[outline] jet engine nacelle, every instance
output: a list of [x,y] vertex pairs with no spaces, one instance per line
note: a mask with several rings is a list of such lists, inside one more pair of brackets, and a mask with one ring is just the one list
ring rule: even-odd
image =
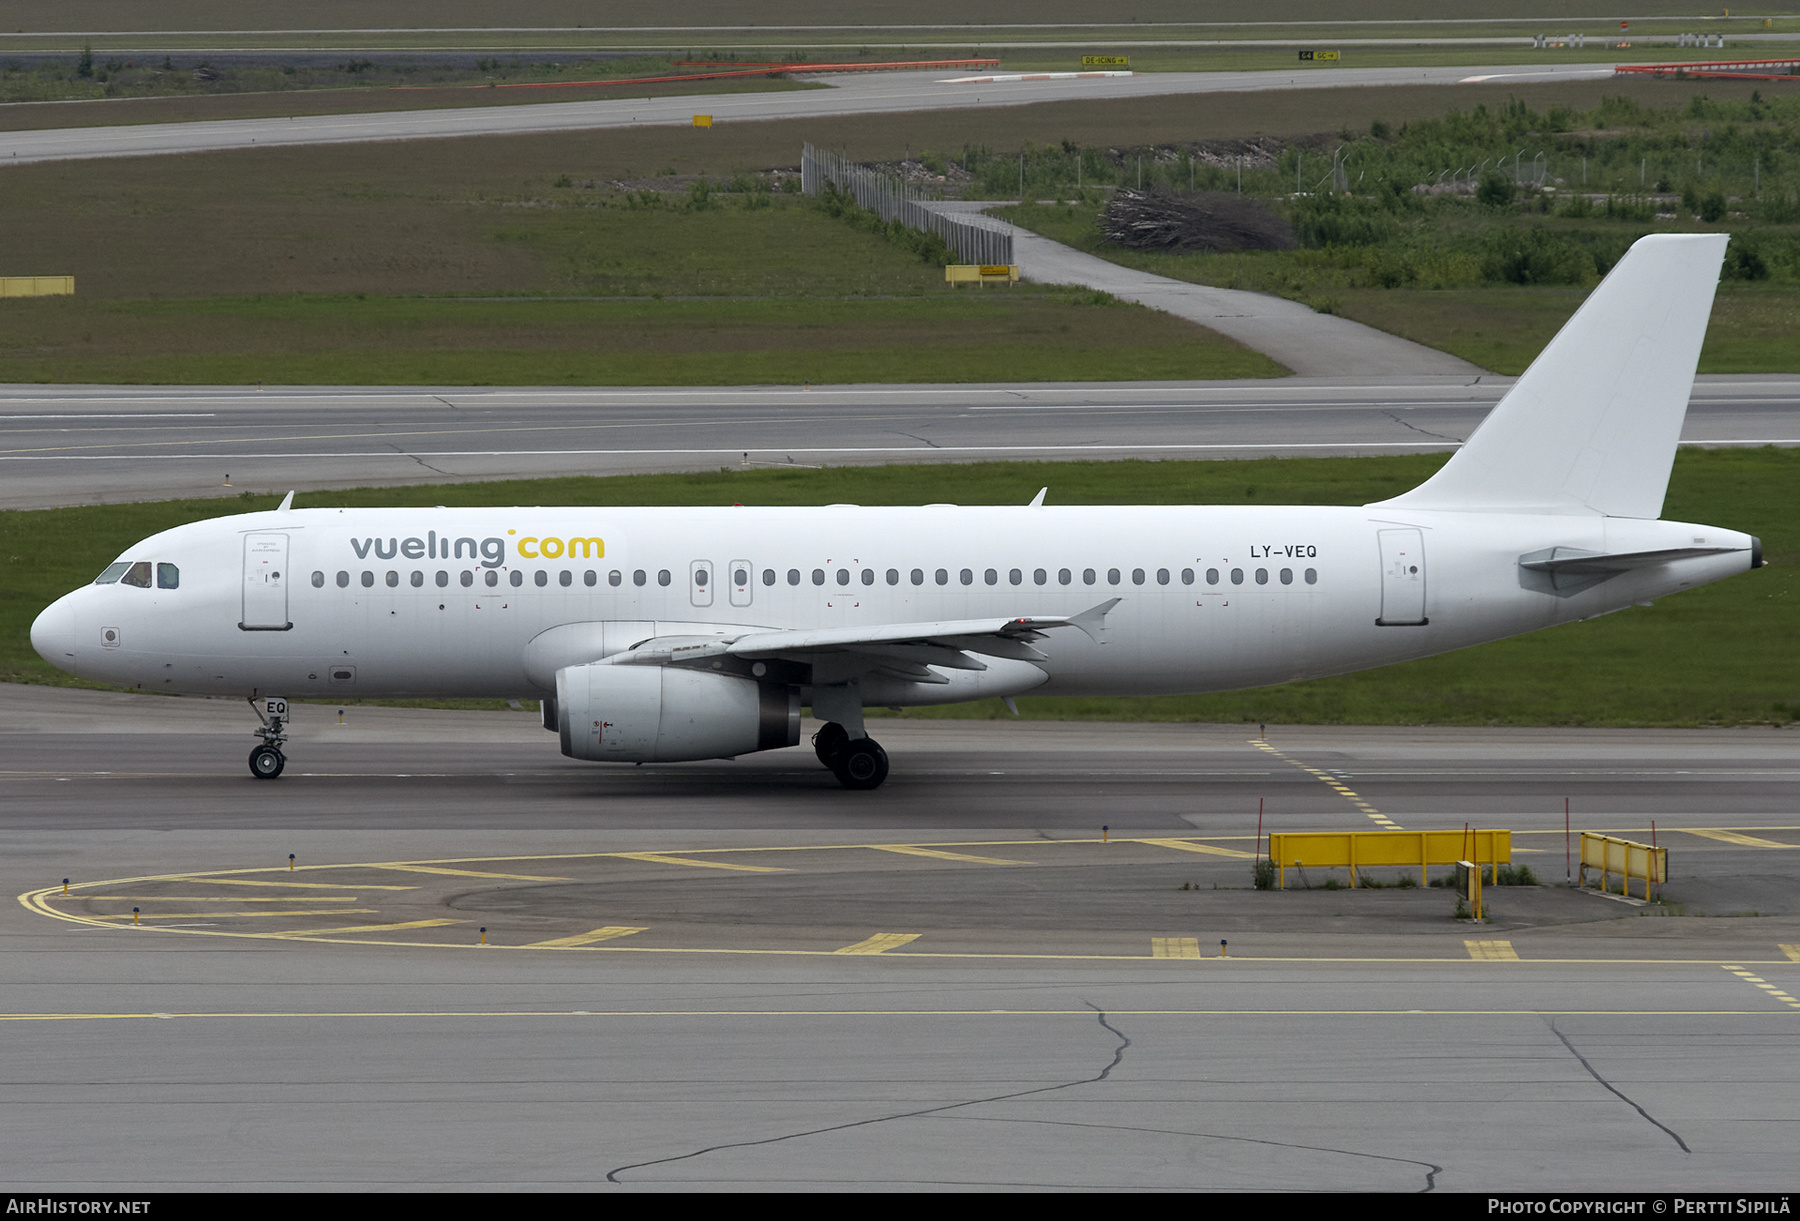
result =
[[633,762],[678,761],[725,757],[796,745],[800,736],[800,696],[798,688],[762,684],[734,675],[670,667],[595,663],[566,667],[556,672],[556,708],[563,755],[588,760]]

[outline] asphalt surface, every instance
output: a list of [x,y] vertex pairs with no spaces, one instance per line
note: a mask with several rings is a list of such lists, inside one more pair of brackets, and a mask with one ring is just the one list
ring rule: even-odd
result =
[[[1791,1176],[1800,917],[1794,913],[1796,758],[1787,731],[1624,732],[1289,728],[878,722],[895,773],[876,794],[845,794],[797,750],[732,763],[610,770],[565,762],[531,715],[364,708],[302,708],[286,777],[268,785],[247,776],[248,712],[228,702],[0,686],[1,874],[23,901],[0,918],[0,1010],[10,1052],[0,1070],[0,1176],[24,1190],[540,1188],[696,1189],[1787,1190]],[[1259,795],[1267,829],[1366,829],[1346,787],[1405,827],[1512,826],[1516,861],[1561,881],[1564,795],[1575,827],[1657,838],[1672,855],[1666,905],[1631,904],[1559,886],[1489,888],[1490,924],[1457,923],[1444,889],[1328,890],[1319,871],[1278,893],[1247,888]]]
[[1605,78],[1613,73],[1610,65],[1526,65],[1475,67],[1344,68],[1321,72],[1151,73],[1125,77],[961,83],[945,72],[904,72],[813,77],[835,88],[766,94],[642,98],[462,109],[79,128],[0,133],[0,163],[202,152],[246,148],[689,124],[701,98],[718,123],[1018,105],[1052,101],[1356,86]]
[[[609,389],[605,388],[329,387],[0,387],[0,509],[196,496],[578,474],[1009,459],[1044,460],[1352,455],[1440,451],[1458,446],[1511,382],[1485,375],[1478,378],[1318,379],[1196,384],[968,385]],[[1800,444],[1800,377],[1748,376],[1700,378],[1687,416],[1683,442],[1702,445]]]

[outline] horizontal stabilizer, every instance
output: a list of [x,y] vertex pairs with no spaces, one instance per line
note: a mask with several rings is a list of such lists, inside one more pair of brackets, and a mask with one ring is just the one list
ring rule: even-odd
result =
[[1599,553],[1571,547],[1557,546],[1519,556],[1519,567],[1530,576],[1525,578],[1526,587],[1566,596],[1588,589],[1624,572],[1685,559],[1729,553],[1741,549],[1729,547],[1698,546],[1615,553]]
[[1659,518],[1728,239],[1724,234],[1663,234],[1639,239],[1443,468],[1420,487],[1379,505],[1385,508],[1603,515],[1647,519]]

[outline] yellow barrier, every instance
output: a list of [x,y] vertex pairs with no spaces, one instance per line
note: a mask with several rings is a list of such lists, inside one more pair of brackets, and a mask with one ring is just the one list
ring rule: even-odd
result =
[[1418,865],[1422,885],[1427,884],[1426,867],[1433,865],[1451,865],[1470,860],[1480,866],[1511,863],[1510,830],[1437,830],[1416,832],[1396,831],[1352,832],[1270,833],[1269,851],[1279,870],[1279,884],[1285,889],[1285,868],[1291,865],[1327,868],[1349,867],[1352,886],[1356,885],[1358,868]]
[[713,115],[706,115],[696,114],[692,116],[692,125],[696,128],[710,128],[713,124]]
[[75,292],[73,276],[18,276],[14,277],[0,277],[0,297],[20,297],[54,295],[71,295]]
[[1644,898],[1649,899],[1651,882],[1661,885],[1666,882],[1667,849],[1584,831],[1581,838],[1580,884],[1584,885],[1588,868],[1598,869],[1601,875],[1600,888],[1610,894],[1609,877],[1615,873],[1621,876],[1621,895],[1628,895],[1630,879],[1641,878],[1644,882]]
[[994,281],[1017,282],[1020,277],[1019,265],[945,265],[945,282],[953,285],[963,283],[983,283]]

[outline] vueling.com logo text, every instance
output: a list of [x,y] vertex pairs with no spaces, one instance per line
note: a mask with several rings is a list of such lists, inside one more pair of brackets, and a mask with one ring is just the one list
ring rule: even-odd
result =
[[[489,537],[478,540],[472,537],[450,538],[431,531],[423,538],[351,539],[351,547],[359,559],[366,559],[372,553],[379,559],[388,560],[401,556],[410,559],[478,559],[482,567],[497,568],[506,564],[507,540],[497,537]],[[605,558],[604,540],[596,536],[575,537],[525,536],[516,538],[516,552],[521,559]],[[516,535],[516,531],[509,530],[507,535]]]

